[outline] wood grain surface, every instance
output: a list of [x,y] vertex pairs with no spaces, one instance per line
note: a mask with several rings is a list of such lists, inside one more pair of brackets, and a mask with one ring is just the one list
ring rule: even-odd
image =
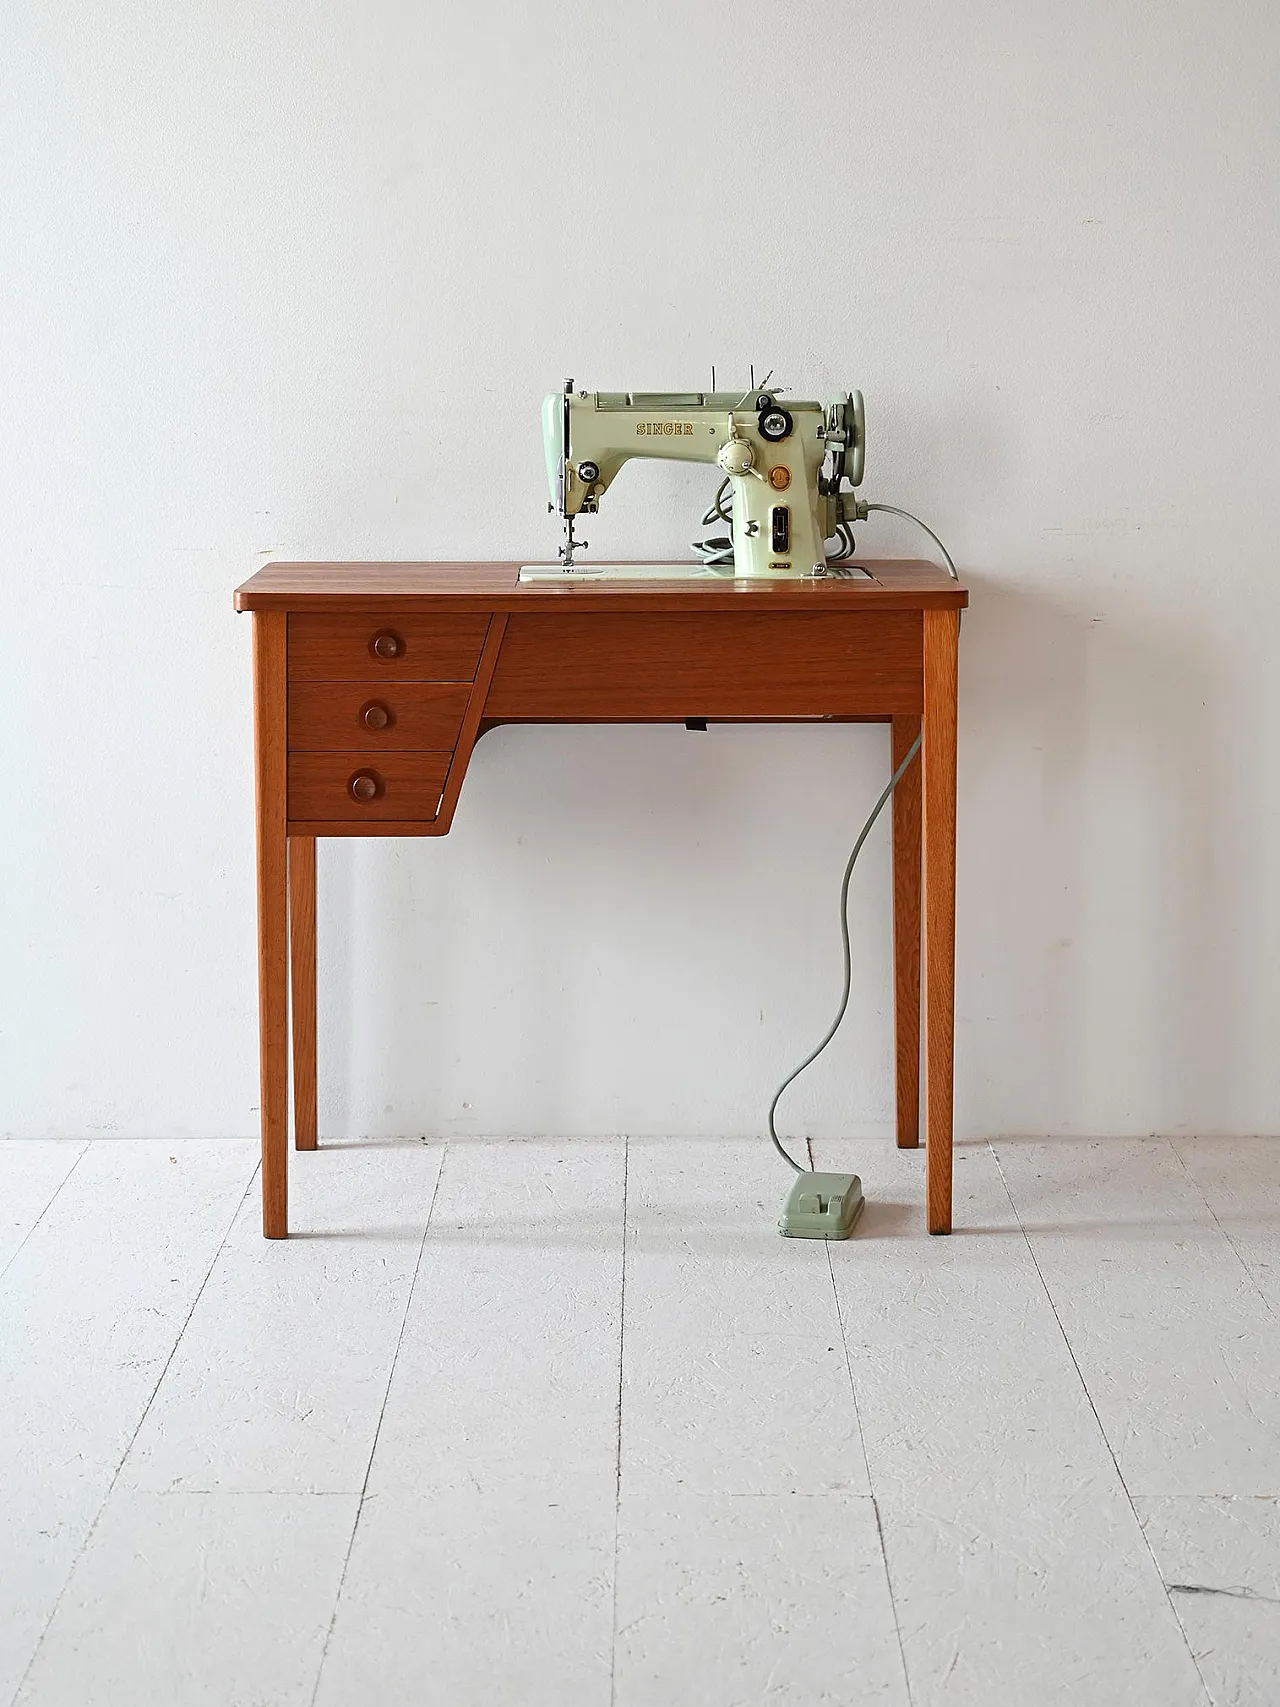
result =
[[[343,680],[381,684],[396,681],[470,682],[474,677],[488,623],[486,614],[432,611],[382,610],[373,607],[349,613],[298,613],[289,615],[289,672],[290,682]],[[393,657],[382,657],[373,650],[373,642],[384,633],[393,637],[399,649]]]
[[316,1051],[316,846],[314,836],[289,836],[288,847],[289,932],[291,976],[290,998],[292,1022],[295,1147],[299,1150],[315,1150],[317,1144]]
[[491,620],[470,697],[448,773],[437,817],[438,833],[447,833],[450,828],[486,704],[497,662],[500,655],[508,619],[503,614],[495,614]]
[[921,613],[867,612],[857,616],[786,611],[633,612],[520,612],[510,617],[485,709],[486,718],[669,718],[919,711],[922,702]]
[[237,610],[276,609],[312,612],[349,612],[355,603],[387,613],[424,608],[509,612],[541,609],[610,610],[688,610],[739,609],[824,611],[846,607],[854,611],[961,607],[969,602],[966,589],[935,564],[912,559],[860,560],[873,579],[721,580],[609,582],[519,583],[519,562],[279,563],[266,565],[235,591]]
[[[315,837],[321,835],[440,835],[449,829],[476,738],[503,722],[847,719],[892,720],[895,764],[904,755],[923,719],[922,760],[904,776],[893,805],[897,1138],[903,1147],[919,1143],[919,1031],[924,1033],[927,1218],[931,1233],[951,1230],[954,975],[957,639],[966,589],[929,563],[874,562],[872,581],[575,583],[519,585],[517,564],[271,564],[236,591],[237,608],[255,611],[254,631],[264,1231],[272,1238],[287,1233],[287,1068],[289,909],[293,914],[295,1117],[299,1148],[315,1145]],[[375,799],[354,798],[349,785],[359,772],[376,778]],[[371,700],[388,712],[382,729],[362,721]],[[372,643],[381,632],[395,637],[392,657],[380,656]],[[294,840],[292,889],[286,886],[286,833]]]
[[953,1063],[957,719],[958,611],[927,611],[924,618],[925,685],[923,791],[925,1108],[928,1228],[931,1233],[950,1233],[952,1219]]
[[[899,780],[892,802],[893,932],[895,1024],[896,1140],[899,1147],[913,1147],[919,1144],[920,1109],[921,823],[921,762],[918,756]],[[892,719],[891,766],[896,772],[920,731],[919,716],[903,716]]]
[[[288,758],[288,815],[294,835],[299,820],[341,820],[351,824],[392,820],[428,820],[436,817],[451,758],[449,751],[370,753],[352,751],[329,753],[294,753]],[[350,782],[357,773],[373,775],[380,787],[376,798],[364,802],[351,796]]]
[[[469,683],[298,681],[290,683],[288,703],[290,751],[338,751],[367,749],[371,754],[387,750],[438,750],[454,748],[473,689]],[[367,708],[379,706],[386,716],[385,728],[370,727],[364,719]]]
[[267,1238],[285,1238],[288,1227],[287,1172],[288,1106],[288,950],[286,840],[286,616],[269,610],[255,615],[253,640],[259,988],[260,1098],[263,1232]]

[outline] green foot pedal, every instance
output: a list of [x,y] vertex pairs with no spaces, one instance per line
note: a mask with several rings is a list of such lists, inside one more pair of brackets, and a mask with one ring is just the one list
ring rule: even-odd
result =
[[784,1236],[835,1240],[849,1238],[863,1209],[865,1201],[859,1175],[818,1172],[802,1172],[797,1174],[778,1223],[780,1231]]

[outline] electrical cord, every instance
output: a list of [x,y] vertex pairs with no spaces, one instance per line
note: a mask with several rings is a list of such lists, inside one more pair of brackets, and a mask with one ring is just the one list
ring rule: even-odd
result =
[[[692,541],[692,550],[709,566],[727,566],[732,564],[734,557],[732,535]],[[719,520],[732,528],[732,514],[724,508],[724,499],[731,486],[730,478],[726,477],[717,489],[712,505],[702,517],[702,527],[712,526]]]
[[944,557],[950,577],[959,581],[958,572],[946,547],[936,533],[918,517],[905,510],[891,505],[876,503],[868,503],[865,508],[870,512],[877,511],[892,514],[911,521],[923,530],[936,544]]
[[[735,561],[732,534],[691,541],[692,551],[710,567],[728,567]],[[732,512],[724,506],[725,494],[730,491],[731,482],[727,477],[717,490],[711,506],[702,517],[701,526],[712,527],[718,520],[732,528]],[[838,524],[836,533],[837,549],[826,551],[826,561],[831,564],[838,564],[848,559],[856,549],[853,533],[848,524],[842,521]]]
[[[692,549],[708,566],[727,567],[734,562],[733,540],[731,535],[692,541]],[[959,581],[958,572],[949,552],[939,536],[920,518],[900,507],[879,503],[870,503],[865,506],[868,512],[888,513],[910,521],[922,529],[934,542],[944,558],[949,576]],[[846,521],[840,521],[836,533],[837,549],[826,553],[828,563],[839,564],[851,557],[856,548],[852,529]],[[724,508],[724,497],[731,484],[727,478],[717,490],[712,505],[703,516],[701,525],[708,527],[720,521],[732,527],[732,514]]]
[[826,557],[828,564],[838,564],[851,557],[856,549],[856,544],[850,525],[845,521],[840,521],[837,525],[835,537],[840,548],[835,551],[827,551]]
[[910,749],[893,774],[858,836],[844,870],[840,894],[840,920],[843,960],[843,991],[835,1018],[819,1044],[783,1081],[776,1091],[768,1111],[768,1132],[774,1147],[783,1160],[798,1173],[810,1171],[794,1160],[783,1146],[776,1129],[774,1118],[778,1104],[784,1092],[821,1054],[832,1040],[844,1019],[851,993],[852,962],[847,906],[850,881],[857,858],[881,811],[920,749],[922,737],[918,734]]

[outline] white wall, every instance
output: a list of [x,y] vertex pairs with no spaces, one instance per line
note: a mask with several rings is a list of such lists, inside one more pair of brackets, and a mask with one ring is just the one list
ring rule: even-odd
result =
[[[584,387],[684,388],[770,366],[803,396],[864,388],[871,427],[867,496],[918,508],[945,534],[974,590],[962,637],[958,1124],[962,1132],[1276,1130],[1280,996],[1275,627],[1280,23],[1262,0],[1027,0],[473,5],[397,0],[5,1],[0,69],[0,531],[3,787],[0,1129],[11,1133],[232,1134],[255,1129],[256,1088],[248,619],[233,616],[232,587],[267,559],[549,555],[537,403],[569,373]],[[758,1130],[770,1086],[823,1029],[838,989],[835,893],[845,849],[888,768],[884,730],[502,730],[480,745],[447,840],[321,844],[322,1128],[334,1133]],[[855,884],[856,986],[849,1030],[789,1108],[811,1133],[887,1131],[891,1104],[887,834],[878,834]],[[635,466],[590,534],[597,553],[678,552],[710,489],[706,474]],[[864,528],[862,550],[918,552],[909,529]]]

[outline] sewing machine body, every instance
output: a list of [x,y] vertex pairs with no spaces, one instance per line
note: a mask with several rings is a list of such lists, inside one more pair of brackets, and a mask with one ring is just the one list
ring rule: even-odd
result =
[[[636,577],[637,565],[581,563],[575,559],[574,518],[597,513],[600,500],[626,462],[637,457],[703,463],[715,467],[730,494],[731,510],[716,506],[718,518],[731,525],[732,549],[703,562],[646,566],[642,574],[681,577],[714,574],[727,578],[800,578],[827,573],[826,539],[859,512],[853,493],[839,491],[842,473],[855,485],[861,478],[864,432],[860,394],[827,408],[818,402],[783,399],[768,391],[692,393],[576,393],[568,381],[563,393],[550,394],[543,403],[543,433],[551,507],[563,517],[566,528],[561,567],[525,566],[522,580],[557,579],[562,575],[602,578]],[[833,455],[832,474],[823,476],[827,455]]]

